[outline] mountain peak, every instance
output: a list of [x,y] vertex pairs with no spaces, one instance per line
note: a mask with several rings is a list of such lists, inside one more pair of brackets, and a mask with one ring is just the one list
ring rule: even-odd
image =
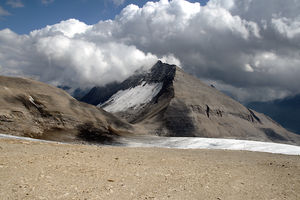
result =
[[289,132],[264,115],[248,109],[236,101],[220,92],[214,88],[203,83],[195,77],[186,73],[175,65],[172,65],[159,61],[148,71],[140,74],[136,74],[130,77],[121,83],[117,83],[112,87],[109,88],[110,93],[105,93],[105,87],[98,88],[94,88],[93,93],[88,94],[87,99],[97,100],[98,106],[126,120],[132,124],[140,124],[144,129],[140,131],[141,133],[168,136],[189,136],[249,139],[263,141],[275,141],[296,143],[300,141],[298,136]]
[[161,60],[158,60],[154,66],[157,65],[159,65],[163,63]]
[[121,83],[113,82],[108,84],[104,86],[98,86],[91,89],[85,96],[80,99],[82,101],[90,104],[97,105],[102,104],[109,99],[112,95],[121,90],[126,90],[137,86],[142,84],[150,84],[159,83],[168,84],[172,82],[175,76],[176,68],[178,68],[174,65],[170,65],[159,60],[147,71],[138,71],[133,75]]

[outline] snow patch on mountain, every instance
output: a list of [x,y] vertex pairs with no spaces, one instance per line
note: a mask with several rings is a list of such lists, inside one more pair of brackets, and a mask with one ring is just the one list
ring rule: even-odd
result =
[[97,105],[102,108],[106,111],[115,113],[116,112],[124,111],[128,109],[137,109],[148,103],[159,93],[162,88],[163,83],[146,83],[144,80],[140,85],[125,90],[121,90],[119,91],[115,94],[107,101],[102,104]]
[[29,96],[29,100],[34,106],[38,107],[35,102],[34,98],[31,96]]

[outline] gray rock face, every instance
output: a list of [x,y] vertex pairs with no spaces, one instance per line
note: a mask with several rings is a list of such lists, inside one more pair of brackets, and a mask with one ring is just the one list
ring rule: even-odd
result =
[[69,142],[86,140],[90,141],[107,142],[112,141],[114,136],[125,134],[133,130],[132,126],[124,121],[120,120],[111,114],[104,111],[100,108],[84,103],[77,101],[64,91],[55,87],[39,82],[28,79],[20,78],[4,77],[0,76],[0,132],[20,136],[27,136],[35,138]]
[[[111,111],[116,115],[139,127],[139,133],[146,134],[152,134],[166,136],[189,136],[206,137],[227,138],[246,139],[262,141],[271,141],[296,144],[300,145],[300,137],[286,130],[267,116],[248,109],[238,102],[220,92],[214,88],[203,83],[198,79],[186,73],[181,69],[173,65],[166,64],[159,61],[149,72],[133,76],[116,86],[116,88],[121,88],[113,94],[106,96],[107,101],[103,102],[99,101],[101,106],[104,110]],[[122,99],[122,95],[127,95],[127,100],[139,98],[139,94],[144,92],[141,86],[154,83],[159,83],[163,85],[160,90],[155,96],[151,96],[152,99],[146,102],[138,102],[138,105],[130,107],[126,106],[122,109],[115,111],[112,108],[117,105],[117,100]],[[99,93],[95,98],[103,98]]]

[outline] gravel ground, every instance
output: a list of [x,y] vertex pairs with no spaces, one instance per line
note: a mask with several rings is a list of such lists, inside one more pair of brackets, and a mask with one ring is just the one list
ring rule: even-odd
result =
[[218,200],[233,199],[300,199],[300,156],[292,156],[275,154],[239,151],[213,150],[188,150],[153,148],[136,148],[78,145],[37,142],[0,138],[0,199],[139,199],[213,199]]

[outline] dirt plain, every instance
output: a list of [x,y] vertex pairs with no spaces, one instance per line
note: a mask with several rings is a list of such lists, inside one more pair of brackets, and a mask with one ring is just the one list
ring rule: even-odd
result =
[[211,150],[188,150],[153,148],[136,148],[50,143],[28,141],[0,138],[0,199],[115,199],[213,199],[218,200],[233,199],[281,199],[300,199],[300,156],[292,156],[275,154],[239,151]]

